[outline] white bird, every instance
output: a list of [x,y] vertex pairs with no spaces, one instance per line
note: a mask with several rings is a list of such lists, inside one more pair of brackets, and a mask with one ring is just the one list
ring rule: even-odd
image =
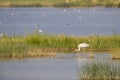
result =
[[[83,49],[87,47],[89,47],[89,44],[85,43],[82,43],[78,45],[78,49],[77,49],[74,51],[80,52],[82,48]],[[84,51],[85,53],[85,50]]]
[[1,33],[0,35],[2,38],[3,34],[3,33]]
[[39,30],[40,33],[44,31],[40,29]]

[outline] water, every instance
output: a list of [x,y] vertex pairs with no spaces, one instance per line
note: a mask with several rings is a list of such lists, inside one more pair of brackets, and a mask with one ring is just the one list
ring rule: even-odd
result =
[[[50,8],[0,8],[0,33],[4,33],[10,35],[23,35],[27,33],[31,33],[35,30],[40,30],[40,32],[50,33],[54,34],[58,34],[63,33],[67,35],[110,35],[118,33],[120,33],[120,22],[119,24],[120,18],[120,8],[100,8],[94,7],[96,8],[86,8],[70,9]],[[75,57],[74,59],[73,54],[66,54],[68,55],[63,54],[59,54],[56,58],[32,58],[28,59],[16,60],[0,61],[0,80],[77,80],[77,76],[76,78],[77,72],[78,64],[84,63],[84,61],[90,61],[87,54],[86,54],[82,56],[88,59],[83,60],[85,59],[80,60],[80,63]],[[94,60],[98,60],[98,58],[107,60],[111,60],[109,55],[104,54],[106,55],[95,55],[95,56]],[[82,55],[77,55],[77,57],[78,57]]]
[[[76,58],[82,56],[80,55],[75,55],[78,57],[74,57],[73,54],[63,54],[62,53],[58,54],[55,58],[31,58],[16,60],[1,60],[0,63],[0,80],[77,80],[78,68],[79,67],[85,63],[88,62],[97,61],[95,60],[101,59],[101,56],[103,56],[102,60],[104,59],[106,61],[111,61],[111,58],[110,57],[106,59],[104,56],[104,54],[108,56],[110,55],[108,53],[104,53],[100,55],[100,54],[97,53],[96,55],[100,56],[100,58],[97,57],[98,59],[95,58],[91,60],[91,59],[86,58],[82,59],[78,59]],[[120,61],[119,62],[120,64]]]
[[95,7],[91,8],[76,8],[78,9],[70,8],[65,8],[67,9],[59,8],[0,8],[0,33],[4,33],[10,35],[23,35],[27,33],[31,33],[35,30],[39,30],[39,28],[41,32],[55,34],[59,34],[63,33],[67,35],[75,35],[79,36],[90,35],[109,35],[116,34],[120,33],[120,8],[108,8]]
[[76,67],[77,63],[76,63],[75,59],[54,59],[45,58],[41,59],[29,59],[21,60],[13,61],[15,60],[0,62],[0,80],[76,80]]

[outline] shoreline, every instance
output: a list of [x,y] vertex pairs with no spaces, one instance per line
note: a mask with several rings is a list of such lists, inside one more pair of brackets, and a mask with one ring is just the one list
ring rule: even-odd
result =
[[94,7],[98,6],[103,7],[109,7],[120,8],[120,4],[119,0],[115,1],[117,0],[103,0],[105,1],[97,0],[85,0],[81,1],[75,0],[55,0],[57,1],[53,0],[48,1],[50,0],[34,0],[34,2],[31,0],[24,0],[26,1],[22,0],[0,0],[0,7],[51,7],[66,8],[73,8],[71,7],[75,8],[79,7],[77,8],[90,7]]
[[1,6],[0,4],[0,8],[74,8],[72,9],[77,8],[75,9],[84,8],[92,8],[96,7],[101,8],[120,8],[120,7],[111,7],[99,6],[93,6],[81,7],[77,6],[79,7],[71,7],[73,6],[69,7],[61,7],[49,6],[38,6],[40,7],[32,6],[24,6],[26,7],[22,6]]

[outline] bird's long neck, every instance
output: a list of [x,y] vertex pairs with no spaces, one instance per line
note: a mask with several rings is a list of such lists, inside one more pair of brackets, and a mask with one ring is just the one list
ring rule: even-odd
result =
[[81,47],[78,47],[78,51],[82,50],[81,49]]
[[77,47],[79,48],[74,51],[80,52],[81,48],[82,47]]

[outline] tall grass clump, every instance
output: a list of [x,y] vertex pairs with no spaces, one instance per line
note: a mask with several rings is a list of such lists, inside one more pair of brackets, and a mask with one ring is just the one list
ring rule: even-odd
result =
[[110,53],[112,54],[112,58],[115,59],[120,59],[120,49],[119,48],[115,48],[111,50]]
[[50,48],[57,48],[61,49],[62,47],[62,49],[67,48],[75,48],[76,44],[75,43],[75,38],[66,36],[63,34],[55,35],[41,34],[37,33],[39,32],[35,32],[35,33],[25,36],[25,39],[24,37],[26,44],[27,42],[28,46],[33,47],[37,47],[45,49]]
[[2,56],[7,57],[14,57],[19,56],[20,58],[21,55],[25,55],[25,54],[27,50],[27,46],[22,39],[22,37],[16,37],[18,36],[14,37],[10,37],[5,35],[1,37],[0,38],[0,57],[4,57]]
[[114,35],[110,36],[91,36],[89,37],[89,41],[88,41],[92,48],[97,49],[107,49],[120,48],[120,35]]
[[119,70],[120,64],[119,63],[115,63],[101,62],[90,62],[92,63],[87,63],[81,66],[79,66],[78,76],[78,80],[119,80],[120,78],[120,68]]
[[[45,41],[40,38],[40,39],[39,38],[40,34],[38,37],[36,34],[34,34],[31,36],[32,35],[26,36],[10,36],[4,35],[0,37],[0,58],[16,58],[31,57],[37,57],[48,56],[52,56],[56,55],[54,53],[54,51],[47,51],[47,49],[43,46],[46,46],[47,47],[45,43],[43,42],[45,44],[40,44],[42,43],[38,40],[42,40],[43,41]],[[30,39],[28,40],[26,42],[26,39]],[[44,40],[45,35],[43,38]],[[47,37],[46,41],[48,39]]]

